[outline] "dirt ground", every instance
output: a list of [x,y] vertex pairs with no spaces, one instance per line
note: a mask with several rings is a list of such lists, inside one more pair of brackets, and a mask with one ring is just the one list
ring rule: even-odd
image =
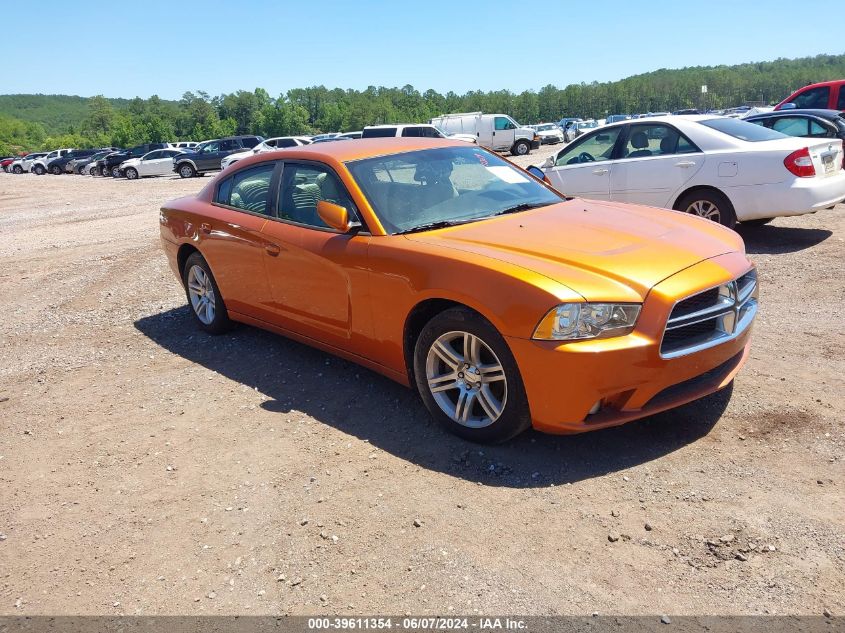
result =
[[[843,457],[845,207],[741,231],[761,274],[762,296],[750,360],[729,391],[618,429],[559,438],[530,432],[501,447],[477,447],[445,433],[430,420],[415,394],[369,371],[277,336],[245,326],[222,338],[207,337],[194,328],[181,290],[158,246],[158,207],[169,198],[196,192],[209,178],[130,181],[73,176],[0,175],[0,514],[0,614],[591,614],[798,614],[845,613],[845,477]],[[519,160],[539,164],[549,149]]]

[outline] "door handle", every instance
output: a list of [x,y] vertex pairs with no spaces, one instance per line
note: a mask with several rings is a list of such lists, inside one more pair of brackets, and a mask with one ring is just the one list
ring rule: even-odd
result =
[[682,161],[677,163],[676,162],[676,166],[683,168],[688,168],[696,165],[694,164],[697,164],[693,161]]
[[608,169],[604,168],[595,169],[592,173],[596,175],[605,175],[610,172],[609,171]]
[[210,234],[212,230],[212,228],[210,224],[206,223],[201,223],[200,228],[201,232],[205,234]]
[[269,243],[264,246],[266,251],[269,255],[274,257],[279,255],[281,249],[277,244]]

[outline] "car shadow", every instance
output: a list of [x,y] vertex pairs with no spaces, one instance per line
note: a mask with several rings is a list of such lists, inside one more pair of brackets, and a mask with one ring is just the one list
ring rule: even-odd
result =
[[487,485],[517,488],[542,487],[576,482],[623,470],[661,457],[690,444],[705,436],[721,417],[730,399],[732,387],[679,408],[618,427],[578,435],[552,436],[530,430],[504,445],[480,446],[451,435],[431,419],[416,393],[374,372],[289,339],[253,327],[241,326],[228,335],[213,337],[198,330],[187,306],[138,319],[134,326],[162,348],[260,392],[268,398],[261,408],[279,414],[280,428],[291,421],[290,412],[300,411],[322,423],[370,442],[372,446],[427,469]]
[[832,235],[832,231],[825,229],[794,227],[787,227],[767,225],[758,227],[744,226],[740,224],[735,228],[745,241],[747,254],[778,254],[796,252],[810,248],[824,241]]

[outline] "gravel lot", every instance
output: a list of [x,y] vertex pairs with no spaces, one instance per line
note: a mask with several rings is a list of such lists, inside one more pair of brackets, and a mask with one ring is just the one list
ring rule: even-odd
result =
[[[571,437],[552,437],[530,432],[503,447],[476,447],[445,433],[431,422],[415,394],[371,372],[275,335],[244,326],[224,338],[210,338],[193,327],[180,289],[159,249],[157,214],[161,201],[198,191],[207,179],[110,180],[71,176],[0,175],[0,346],[0,614],[370,614],[375,613],[670,614],[845,613],[845,491],[842,424],[845,365],[843,247],[845,207],[742,232],[764,285],[751,358],[732,389],[666,414],[611,430]],[[518,160],[523,164],[540,163],[548,149]]]

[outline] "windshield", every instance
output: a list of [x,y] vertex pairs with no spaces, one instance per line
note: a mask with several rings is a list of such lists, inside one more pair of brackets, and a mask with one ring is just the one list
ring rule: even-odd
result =
[[545,125],[540,125],[536,127],[537,131],[544,131],[553,130],[557,127],[556,126],[552,124],[549,124]]
[[591,121],[587,122],[581,122],[576,125],[580,129],[590,129],[598,127],[598,123],[595,121]]
[[773,130],[749,122],[731,118],[716,118],[700,121],[701,124],[710,128],[716,130],[734,138],[750,142],[757,142],[787,138],[787,136]]
[[349,162],[347,166],[388,233],[393,234],[419,229],[425,226],[439,224],[443,226],[476,220],[507,212],[548,205],[563,201],[563,198],[492,153],[473,147],[443,147],[409,152]]

